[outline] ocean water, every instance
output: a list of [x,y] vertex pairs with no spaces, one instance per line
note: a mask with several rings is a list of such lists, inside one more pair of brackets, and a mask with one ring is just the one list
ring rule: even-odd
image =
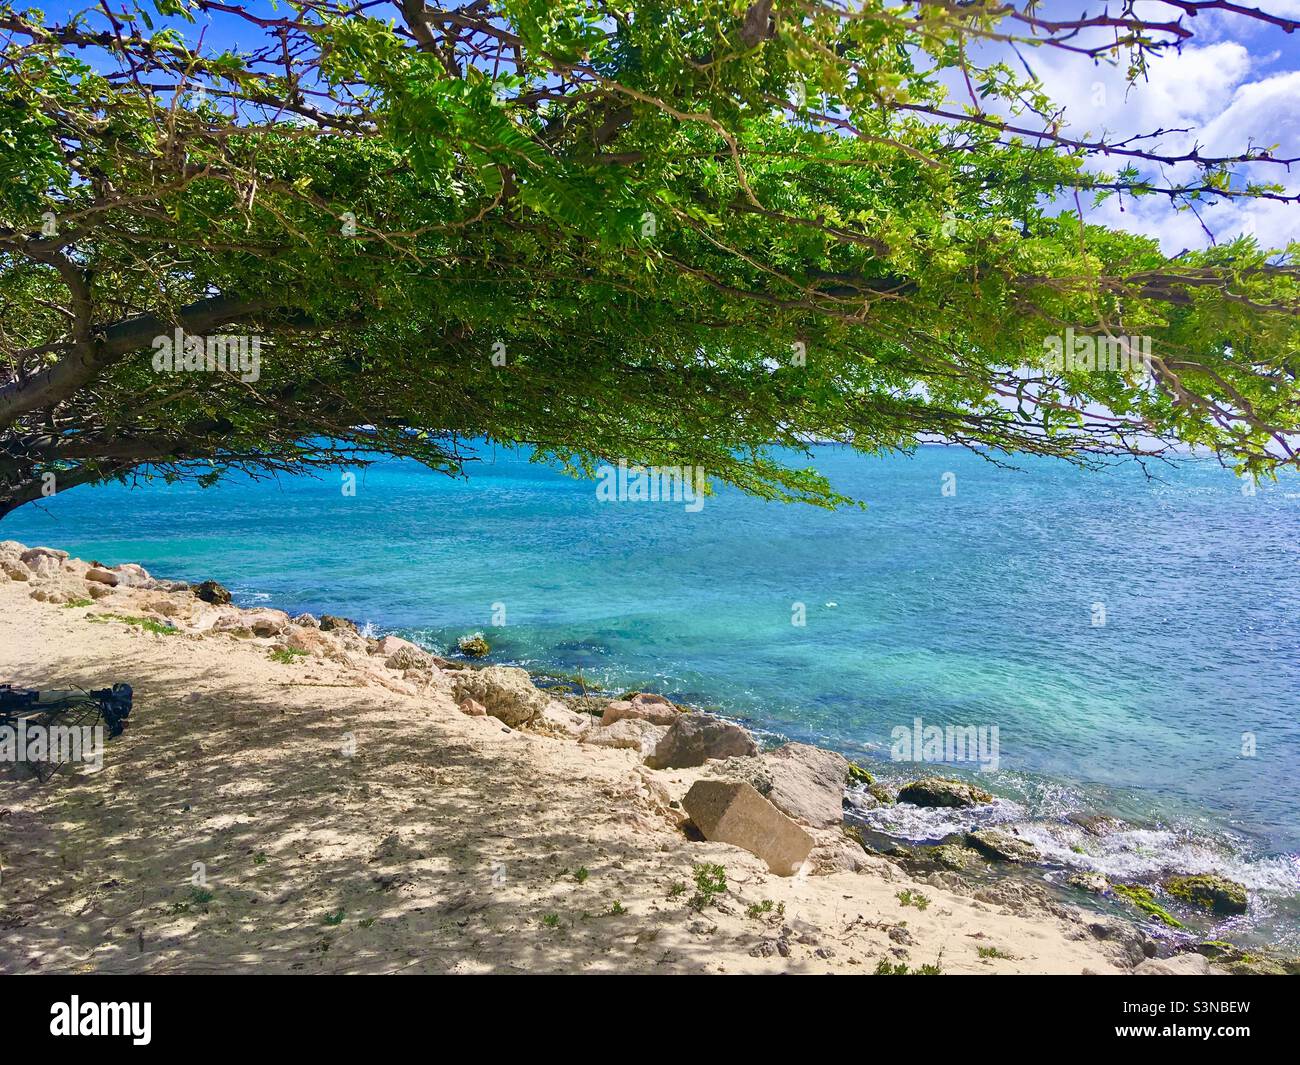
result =
[[[1062,866],[1148,880],[1168,871],[1219,871],[1249,884],[1253,909],[1243,928],[1295,946],[1300,875],[1300,478],[1247,491],[1233,474],[1206,460],[1143,471],[1129,462],[1095,472],[1029,459],[1003,470],[964,450],[928,446],[910,457],[871,458],[826,445],[810,461],[867,508],[835,512],[762,502],[723,488],[696,511],[684,502],[598,501],[593,482],[570,480],[516,452],[483,447],[468,480],[453,480],[405,462],[385,462],[356,473],[356,494],[345,494],[340,474],[201,488],[187,485],[78,489],[0,520],[0,537],[48,544],[109,563],[137,561],[159,576],[222,580],[245,606],[264,602],[287,610],[341,613],[447,652],[462,634],[483,631],[497,661],[582,677],[609,690],[650,689],[739,718],[765,736],[815,742],[867,761],[888,781],[916,777],[928,767],[890,761],[893,731],[922,725],[997,727],[997,770],[954,764],[1000,797],[978,820],[1014,823]],[[902,808],[866,815],[871,827],[905,839],[932,840],[969,825],[969,813]],[[1126,821],[1123,830],[1097,840],[1061,819],[1074,810],[1108,811]]]

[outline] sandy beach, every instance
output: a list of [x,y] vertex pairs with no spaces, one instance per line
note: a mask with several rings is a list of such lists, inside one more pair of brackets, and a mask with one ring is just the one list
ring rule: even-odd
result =
[[875,972],[879,965],[937,966],[944,974],[1205,972],[1200,955],[1144,961],[1144,937],[1134,925],[1065,907],[1024,886],[964,886],[952,873],[915,878],[837,829],[807,828],[818,848],[797,876],[775,876],[757,856],[730,844],[690,839],[679,804],[690,785],[717,766],[652,771],[637,750],[577,741],[590,722],[554,700],[525,728],[462,712],[453,694],[466,669],[460,662],[391,669],[372,641],[345,630],[328,633],[284,621],[279,612],[204,603],[183,584],[155,581],[136,566],[97,570],[55,553],[20,580],[17,545],[9,544],[0,586],[0,678],[33,688],[133,684],[136,705],[125,735],[108,741],[100,772],[69,766],[43,786],[6,765],[0,812],[0,970],[7,972],[233,972],[482,973],[495,972]]

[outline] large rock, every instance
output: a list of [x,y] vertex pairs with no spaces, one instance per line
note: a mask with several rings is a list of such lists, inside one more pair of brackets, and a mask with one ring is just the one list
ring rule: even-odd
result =
[[215,605],[225,605],[231,603],[231,595],[225,587],[213,580],[207,580],[191,586],[191,590],[196,597],[205,602]]
[[150,588],[161,582],[155,582],[148,572],[143,567],[133,563],[124,563],[111,567],[111,571],[118,576],[118,583],[124,586]]
[[63,561],[68,557],[67,552],[45,547],[36,547],[25,550],[20,556],[20,560],[30,572],[41,578],[49,578],[58,575],[62,570]]
[[632,718],[645,720],[657,725],[671,725],[681,713],[671,702],[661,696],[638,692],[631,700],[613,700],[606,705],[601,721],[602,725],[610,725],[620,720]]
[[814,848],[814,838],[783,814],[746,782],[702,779],[693,784],[683,800],[683,806],[702,835],[708,840],[732,844],[753,853],[765,862],[772,872],[785,877],[797,873]]
[[1209,874],[1200,874],[1191,876],[1176,876],[1165,879],[1162,886],[1172,896],[1202,909],[1221,915],[1243,914],[1247,911],[1247,893],[1244,885],[1220,876]]
[[254,608],[243,612],[245,623],[256,636],[266,638],[284,633],[290,624],[289,616],[285,612],[270,608]]
[[993,798],[991,794],[964,782],[940,778],[928,778],[905,785],[899,792],[896,801],[924,807],[967,807],[991,802]]
[[25,565],[11,557],[2,557],[0,561],[0,571],[9,579],[13,581],[27,582],[31,580],[32,573]]
[[709,715],[692,713],[678,716],[646,762],[651,769],[685,768],[703,765],[707,759],[754,756],[758,749],[754,740],[743,728]]
[[837,753],[802,743],[788,743],[761,756],[772,781],[765,795],[776,807],[789,816],[817,828],[830,828],[842,823],[844,787],[848,771],[848,761]]
[[583,733],[581,742],[591,745],[625,749],[636,749],[646,756],[654,751],[668,730],[666,726],[657,725],[650,721],[633,718],[627,718],[608,725],[590,728]]
[[319,626],[322,631],[332,631],[336,630],[357,633],[358,628],[355,622],[349,619],[329,614],[322,614],[319,620]]
[[121,581],[120,575],[110,570],[100,567],[91,567],[85,572],[84,577],[87,581],[93,581],[111,587],[117,587]]
[[967,833],[965,843],[993,860],[1017,863],[1039,861],[1038,851],[1032,844],[1009,833],[991,829],[981,829]]
[[285,634],[286,645],[291,649],[305,652],[320,657],[326,657],[339,653],[339,647],[331,638],[314,628],[295,623],[287,628]]
[[511,727],[518,727],[532,720],[543,712],[549,701],[548,697],[534,686],[528,673],[519,667],[490,666],[480,670],[468,671],[457,678],[453,691],[454,697],[458,703],[467,697],[475,699],[485,707],[488,714],[498,718]]
[[1149,958],[1138,963],[1133,970],[1133,975],[1226,975],[1223,971],[1212,966],[1206,958],[1197,953],[1187,953],[1164,959]]

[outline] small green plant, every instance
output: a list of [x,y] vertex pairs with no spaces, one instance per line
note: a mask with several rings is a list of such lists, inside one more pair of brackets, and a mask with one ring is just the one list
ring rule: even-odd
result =
[[307,655],[307,652],[296,648],[282,648],[270,651],[270,659],[278,663],[288,665]]
[[997,959],[1012,960],[1013,956],[1000,950],[1000,949],[994,946],[982,946],[977,948],[978,955],[982,959]]
[[713,902],[716,897],[725,893],[727,889],[726,875],[724,867],[715,863],[701,863],[694,866],[695,883],[697,891],[688,904],[696,910],[702,910]]
[[683,881],[675,881],[670,884],[668,895],[669,899],[675,899],[681,896],[687,889],[687,884]]
[[907,964],[902,962],[892,963],[887,958],[881,958],[875,970],[875,975],[942,975],[942,970],[938,959],[933,963],[923,964],[915,969],[910,969]]
[[757,919],[774,912],[778,917],[783,917],[785,912],[784,902],[777,904],[768,898],[760,902],[752,904],[747,908],[747,915],[751,918]]
[[323,919],[323,923],[328,926],[337,926],[343,923],[346,911],[343,907],[334,912],[326,914]]
[[905,907],[912,906],[922,911],[926,910],[930,904],[930,899],[922,893],[913,891],[909,889],[898,891],[896,896],[901,905]]
[[560,924],[560,919],[559,914],[551,913],[543,916],[542,923],[546,928],[558,928]]
[[93,605],[94,600],[86,598],[78,598],[67,601],[62,605],[64,609],[75,608],[80,608]]
[[609,916],[617,916],[625,914],[627,910],[622,904],[620,900],[615,900],[609,911]]
[[118,619],[126,624],[150,633],[161,635],[177,635],[179,630],[168,624],[146,617],[118,615]]
[[580,885],[585,883],[588,879],[590,874],[586,867],[582,865],[573,875],[574,880]]
[[258,865],[265,864],[267,860],[267,855],[263,852],[257,852],[252,859],[254,865]]
[[358,922],[359,926],[364,929],[368,929],[374,925],[376,919],[373,917],[367,917]]
[[192,902],[199,905],[205,905],[213,901],[214,895],[212,892],[204,888],[195,887],[191,889],[190,897]]

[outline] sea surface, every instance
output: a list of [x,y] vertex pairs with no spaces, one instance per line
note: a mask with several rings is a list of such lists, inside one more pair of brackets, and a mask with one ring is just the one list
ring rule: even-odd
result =
[[[592,482],[569,479],[517,452],[482,446],[467,479],[451,479],[408,462],[384,462],[356,472],[354,495],[340,474],[201,488],[188,484],[78,489],[0,520],[0,537],[55,546],[108,563],[139,562],[157,576],[225,582],[240,603],[346,615],[447,653],[461,635],[482,631],[492,645],[492,660],[571,677],[611,690],[650,689],[742,720],[769,740],[798,739],[838,749],[894,782],[935,768],[891,759],[896,738],[924,726],[997,727],[996,770],[968,761],[937,768],[973,779],[1000,797],[977,821],[1014,823],[1061,867],[1149,881],[1167,872],[1218,871],[1252,888],[1251,914],[1234,930],[1300,948],[1300,478],[1249,486],[1211,461],[1090,471],[1032,458],[1005,470],[965,450],[926,446],[912,456],[873,458],[830,444],[789,460],[815,466],[866,509],[826,510],[758,501],[724,487],[703,501],[601,501]],[[967,812],[899,809],[865,815],[870,827],[905,840],[934,840],[972,823]],[[1112,813],[1124,824],[1098,838],[1063,820],[1078,810]]]

